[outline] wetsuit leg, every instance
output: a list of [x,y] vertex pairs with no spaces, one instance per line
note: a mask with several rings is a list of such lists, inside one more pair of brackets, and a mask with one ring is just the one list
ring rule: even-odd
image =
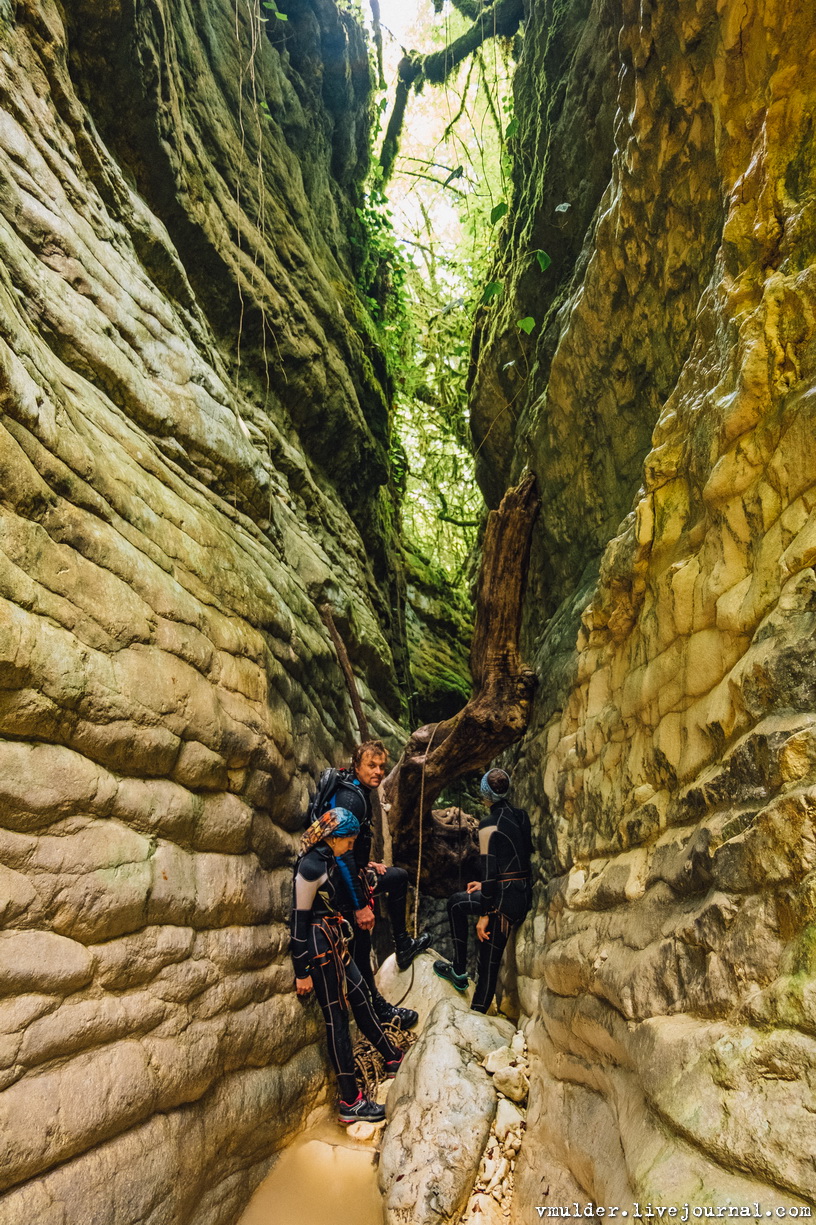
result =
[[501,958],[507,943],[509,932],[506,924],[502,924],[499,915],[494,913],[489,916],[488,939],[479,943],[477,979],[476,987],[471,1005],[471,1009],[485,1014],[493,1001]]
[[390,867],[382,874],[378,874],[375,882],[374,891],[375,896],[385,895],[389,918],[395,940],[406,934],[406,905],[409,881],[408,874],[404,869]]
[[467,973],[467,949],[469,922],[471,916],[479,917],[481,905],[481,892],[475,891],[471,893],[463,892],[454,893],[449,899],[447,907],[454,949],[453,967],[456,973],[462,975]]
[[389,1061],[399,1058],[400,1051],[392,1044],[384,1033],[380,1023],[373,1011],[371,996],[355,963],[352,959],[346,966],[346,976],[348,999],[356,1022],[360,1030],[385,1059]]
[[309,937],[311,972],[315,993],[325,1020],[329,1058],[335,1071],[341,1100],[347,1103],[355,1101],[359,1092],[355,1070],[354,1059],[347,1012],[341,1005],[341,984],[338,978],[336,963],[325,935],[313,924]]
[[365,931],[355,926],[350,948],[351,957],[370,993],[373,999],[376,991],[371,961],[372,936],[370,931]]

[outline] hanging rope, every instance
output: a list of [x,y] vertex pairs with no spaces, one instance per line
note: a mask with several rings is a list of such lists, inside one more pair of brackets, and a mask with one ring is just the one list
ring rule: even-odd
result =
[[410,993],[414,984],[414,978],[415,962],[412,960],[410,967],[410,980],[408,985],[400,998],[395,1002],[395,1006],[401,1006],[403,1003]]
[[462,810],[461,806],[462,790],[462,782],[460,778],[458,788],[458,811],[457,834],[458,883],[457,885],[458,891],[462,892],[462,868],[463,864],[464,848],[461,836],[462,822]]
[[418,854],[413,917],[413,938],[416,939],[418,934],[418,917],[423,844],[423,825],[425,782],[425,773],[428,756],[430,755],[434,737],[440,723],[436,723],[432,731],[427,749],[423,757],[420,793]]

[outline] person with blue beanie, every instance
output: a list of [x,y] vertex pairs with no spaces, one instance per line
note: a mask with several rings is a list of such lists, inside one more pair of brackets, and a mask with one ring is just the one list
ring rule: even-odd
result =
[[467,948],[469,918],[477,915],[476,934],[479,942],[476,987],[471,1005],[473,1010],[486,1014],[494,998],[501,959],[511,931],[523,921],[531,905],[531,868],[532,838],[528,813],[509,804],[510,778],[505,771],[497,768],[489,771],[482,778],[480,788],[488,812],[480,821],[479,832],[481,880],[470,882],[465,891],[452,894],[447,907],[454,948],[453,963],[441,959],[434,963],[434,971],[462,992],[468,987]]
[[313,989],[325,1020],[329,1057],[336,1075],[340,1097],[338,1119],[342,1124],[360,1120],[376,1122],[386,1117],[384,1107],[365,1098],[357,1082],[349,1024],[349,1008],[360,1030],[384,1058],[386,1079],[395,1076],[403,1055],[388,1038],[372,1008],[371,996],[347,947],[353,930],[342,912],[355,908],[356,890],[346,859],[361,828],[356,815],[341,806],[322,814],[304,833],[294,875],[290,949],[294,967],[297,996],[305,1001]]

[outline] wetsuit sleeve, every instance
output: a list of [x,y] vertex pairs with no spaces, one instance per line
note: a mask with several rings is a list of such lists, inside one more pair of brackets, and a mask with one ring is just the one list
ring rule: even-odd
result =
[[481,870],[481,904],[480,913],[484,915],[490,913],[494,909],[498,891],[498,870],[496,854],[497,824],[491,819],[489,824],[480,827],[479,834]]
[[356,841],[354,850],[355,854],[355,859],[359,868],[365,868],[371,860],[372,838],[372,832],[370,823],[366,822],[365,824],[361,823],[361,830]]
[[[345,781],[339,786],[334,799],[336,805],[347,808],[360,821],[360,830],[349,858],[349,863],[353,858],[358,870],[366,867],[370,860],[372,840],[370,799],[361,787]],[[359,904],[363,906],[368,904],[367,898]]]
[[336,864],[339,879],[342,883],[342,894],[347,900],[347,905],[356,911],[365,907],[369,904],[368,894],[364,889],[360,876],[358,864],[355,856],[354,847],[343,855],[337,857]]
[[305,978],[310,974],[308,937],[314,900],[319,886],[328,878],[323,864],[310,862],[308,855],[301,862],[295,876],[293,894],[293,903],[290,934],[290,949],[296,978]]

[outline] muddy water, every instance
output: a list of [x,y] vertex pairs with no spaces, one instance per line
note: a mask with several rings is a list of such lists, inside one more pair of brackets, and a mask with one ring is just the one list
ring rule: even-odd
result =
[[347,1137],[345,1129],[327,1121],[304,1135],[283,1153],[270,1174],[258,1187],[238,1225],[383,1225],[383,1208],[377,1185],[376,1152],[371,1144],[356,1144]]

